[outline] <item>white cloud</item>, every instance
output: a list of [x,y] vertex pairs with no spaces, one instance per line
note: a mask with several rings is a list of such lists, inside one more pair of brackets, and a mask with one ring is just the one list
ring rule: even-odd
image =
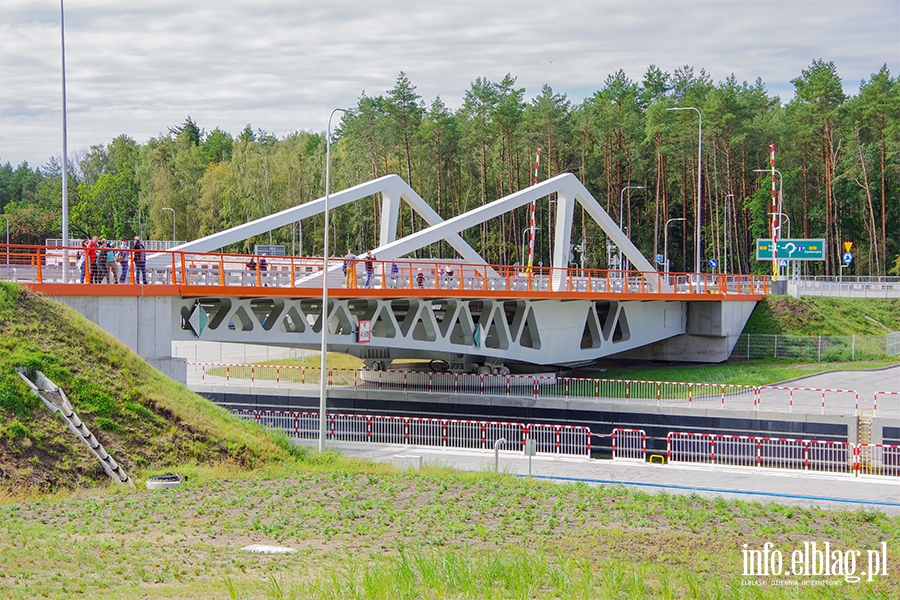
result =
[[[236,134],[247,122],[277,135],[300,129],[323,130],[331,107],[353,105],[363,90],[373,96],[391,89],[398,73],[404,70],[427,102],[439,95],[454,109],[472,80],[482,75],[497,81],[509,71],[532,97],[545,82],[576,100],[600,88],[608,75],[620,69],[638,81],[651,63],[669,72],[683,65],[705,70],[718,82],[734,72],[739,81],[762,79],[771,93],[788,100],[792,93],[791,81],[816,58],[834,61],[850,94],[885,62],[896,70],[900,51],[900,4],[893,0],[844,1],[764,0],[748,3],[707,0],[579,1],[537,4],[499,0],[492,2],[335,2],[319,8],[285,1],[155,2],[136,4],[109,0],[71,1],[66,5],[69,151],[109,141],[123,132],[142,142],[190,116],[208,131],[218,126]],[[48,0],[0,0],[0,161],[38,165],[61,152],[61,118],[59,4]]]

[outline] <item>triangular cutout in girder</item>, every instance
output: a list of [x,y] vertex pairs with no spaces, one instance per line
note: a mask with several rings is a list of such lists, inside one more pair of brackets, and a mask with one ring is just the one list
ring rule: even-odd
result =
[[519,340],[519,345],[523,347],[531,348],[536,350],[541,348],[541,338],[537,327],[534,313],[532,307],[529,307],[526,315],[525,320]]
[[397,330],[396,324],[392,317],[392,313],[383,305],[375,316],[371,323],[371,336],[379,338],[396,338]]

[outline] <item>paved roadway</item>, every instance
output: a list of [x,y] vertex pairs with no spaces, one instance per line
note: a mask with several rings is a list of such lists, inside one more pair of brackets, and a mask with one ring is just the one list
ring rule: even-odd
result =
[[871,399],[876,391],[900,391],[900,364],[895,366],[874,370],[848,371],[830,371],[790,380],[776,385],[816,388],[841,389],[849,389],[856,390],[861,398]]
[[[532,475],[536,478],[562,482],[582,481],[592,485],[624,485],[650,493],[661,492],[683,494],[695,493],[703,496],[807,506],[860,509],[879,509],[892,514],[900,514],[900,478],[869,476],[856,477],[844,474],[809,473],[784,470],[698,465],[663,465],[628,461],[594,460],[540,456],[532,459]],[[494,466],[493,451],[471,451],[434,448],[344,443],[334,445],[344,454],[377,461],[392,462],[396,455],[422,455],[424,463],[447,466],[467,471],[489,470]],[[871,371],[835,371],[799,378],[781,384],[802,387],[857,390],[862,398],[871,398],[875,391],[900,391],[900,364],[889,368]],[[519,453],[501,452],[499,469],[503,472],[524,476],[529,472],[528,459]]]
[[[623,485],[650,493],[697,494],[702,496],[797,505],[844,509],[876,509],[893,514],[900,514],[900,478],[800,472],[791,470],[761,469],[719,466],[654,464],[632,461],[561,458],[541,456],[532,458],[531,471],[534,477],[563,483],[580,481],[593,485]],[[456,450],[419,447],[343,443],[333,445],[346,455],[384,462],[393,462],[395,456],[421,456],[425,464],[446,466],[465,471],[485,471],[494,469],[494,451]],[[526,477],[529,470],[528,458],[519,453],[501,452],[499,458],[499,471]]]

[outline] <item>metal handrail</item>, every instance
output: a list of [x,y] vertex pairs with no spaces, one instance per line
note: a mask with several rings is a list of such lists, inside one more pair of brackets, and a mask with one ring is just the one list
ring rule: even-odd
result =
[[[329,260],[329,286],[339,293],[342,287],[362,296],[377,291],[379,296],[416,296],[431,297],[435,294],[486,297],[547,297],[666,296],[760,296],[769,292],[767,275],[737,275],[647,272],[600,269],[533,267],[463,263],[458,261],[425,259],[367,260],[361,258]],[[301,294],[306,287],[312,296],[320,292],[323,259],[319,257],[278,257],[258,255],[143,250],[141,256],[146,262],[149,284],[217,288],[216,294],[227,294],[229,288],[240,288],[240,294],[246,295],[251,288],[269,295],[279,289],[290,289],[292,294]],[[35,285],[57,284],[72,285],[89,285],[89,275],[83,276],[77,260],[80,248],[67,248],[69,269],[62,269],[64,249],[57,247],[0,244],[0,251],[10,250],[10,266],[0,266],[0,278]],[[133,275],[136,251],[111,248],[112,252],[124,254]],[[352,269],[357,277],[345,277],[344,268]],[[90,263],[86,260],[85,272],[90,273]],[[137,285],[132,276],[125,283]],[[97,295],[106,293],[95,287]]]

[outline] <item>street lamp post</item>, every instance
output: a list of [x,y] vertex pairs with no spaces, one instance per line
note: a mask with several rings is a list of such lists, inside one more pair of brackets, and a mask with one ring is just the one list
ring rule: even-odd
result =
[[[624,233],[624,194],[626,190],[633,189],[644,189],[644,186],[625,186],[620,193],[619,227]],[[627,270],[627,265],[624,258],[620,259],[620,267],[623,271]],[[620,249],[620,256],[621,254],[621,247]]]
[[320,397],[319,431],[318,450],[323,453],[325,447],[326,427],[327,381],[326,375],[327,367],[328,304],[328,268],[329,246],[329,208],[330,186],[330,149],[331,127],[332,119],[336,112],[351,113],[356,112],[350,109],[336,108],[329,115],[326,137],[326,165],[324,211],[323,256],[322,289],[321,328]]
[[778,216],[779,225],[778,226],[780,229],[781,225],[781,221],[784,220],[787,222],[787,238],[790,239],[791,237],[791,233],[790,218],[786,213],[782,212],[771,212],[766,214],[770,216]]
[[172,217],[172,229],[173,247],[176,240],[176,220],[175,209],[168,207],[163,207],[162,210],[171,211]]
[[665,270],[667,274],[669,271],[668,246],[668,227],[670,223],[678,221],[686,221],[686,218],[673,218],[668,220],[667,219],[664,229],[664,260]]
[[734,198],[736,194],[728,194],[725,196],[724,217],[724,252],[723,271],[726,276],[728,273],[728,230],[729,226],[728,217],[728,198]]
[[62,76],[62,189],[62,240],[63,251],[62,274],[63,282],[67,282],[68,272],[69,225],[68,218],[68,183],[67,146],[66,70],[65,66],[64,5],[63,0],[60,0],[61,19],[61,54]]
[[702,195],[701,191],[702,183],[702,114],[699,109],[692,107],[674,107],[666,109],[669,111],[692,110],[697,111],[699,118],[698,157],[698,171],[697,194],[695,247],[695,273],[699,274],[701,269],[700,261],[701,253],[701,203]]
[[[525,237],[531,230],[530,226],[529,228],[523,230],[522,235],[522,250],[521,257],[522,259],[520,263],[521,265],[525,265]],[[535,229],[535,239],[537,236],[537,232]]]

